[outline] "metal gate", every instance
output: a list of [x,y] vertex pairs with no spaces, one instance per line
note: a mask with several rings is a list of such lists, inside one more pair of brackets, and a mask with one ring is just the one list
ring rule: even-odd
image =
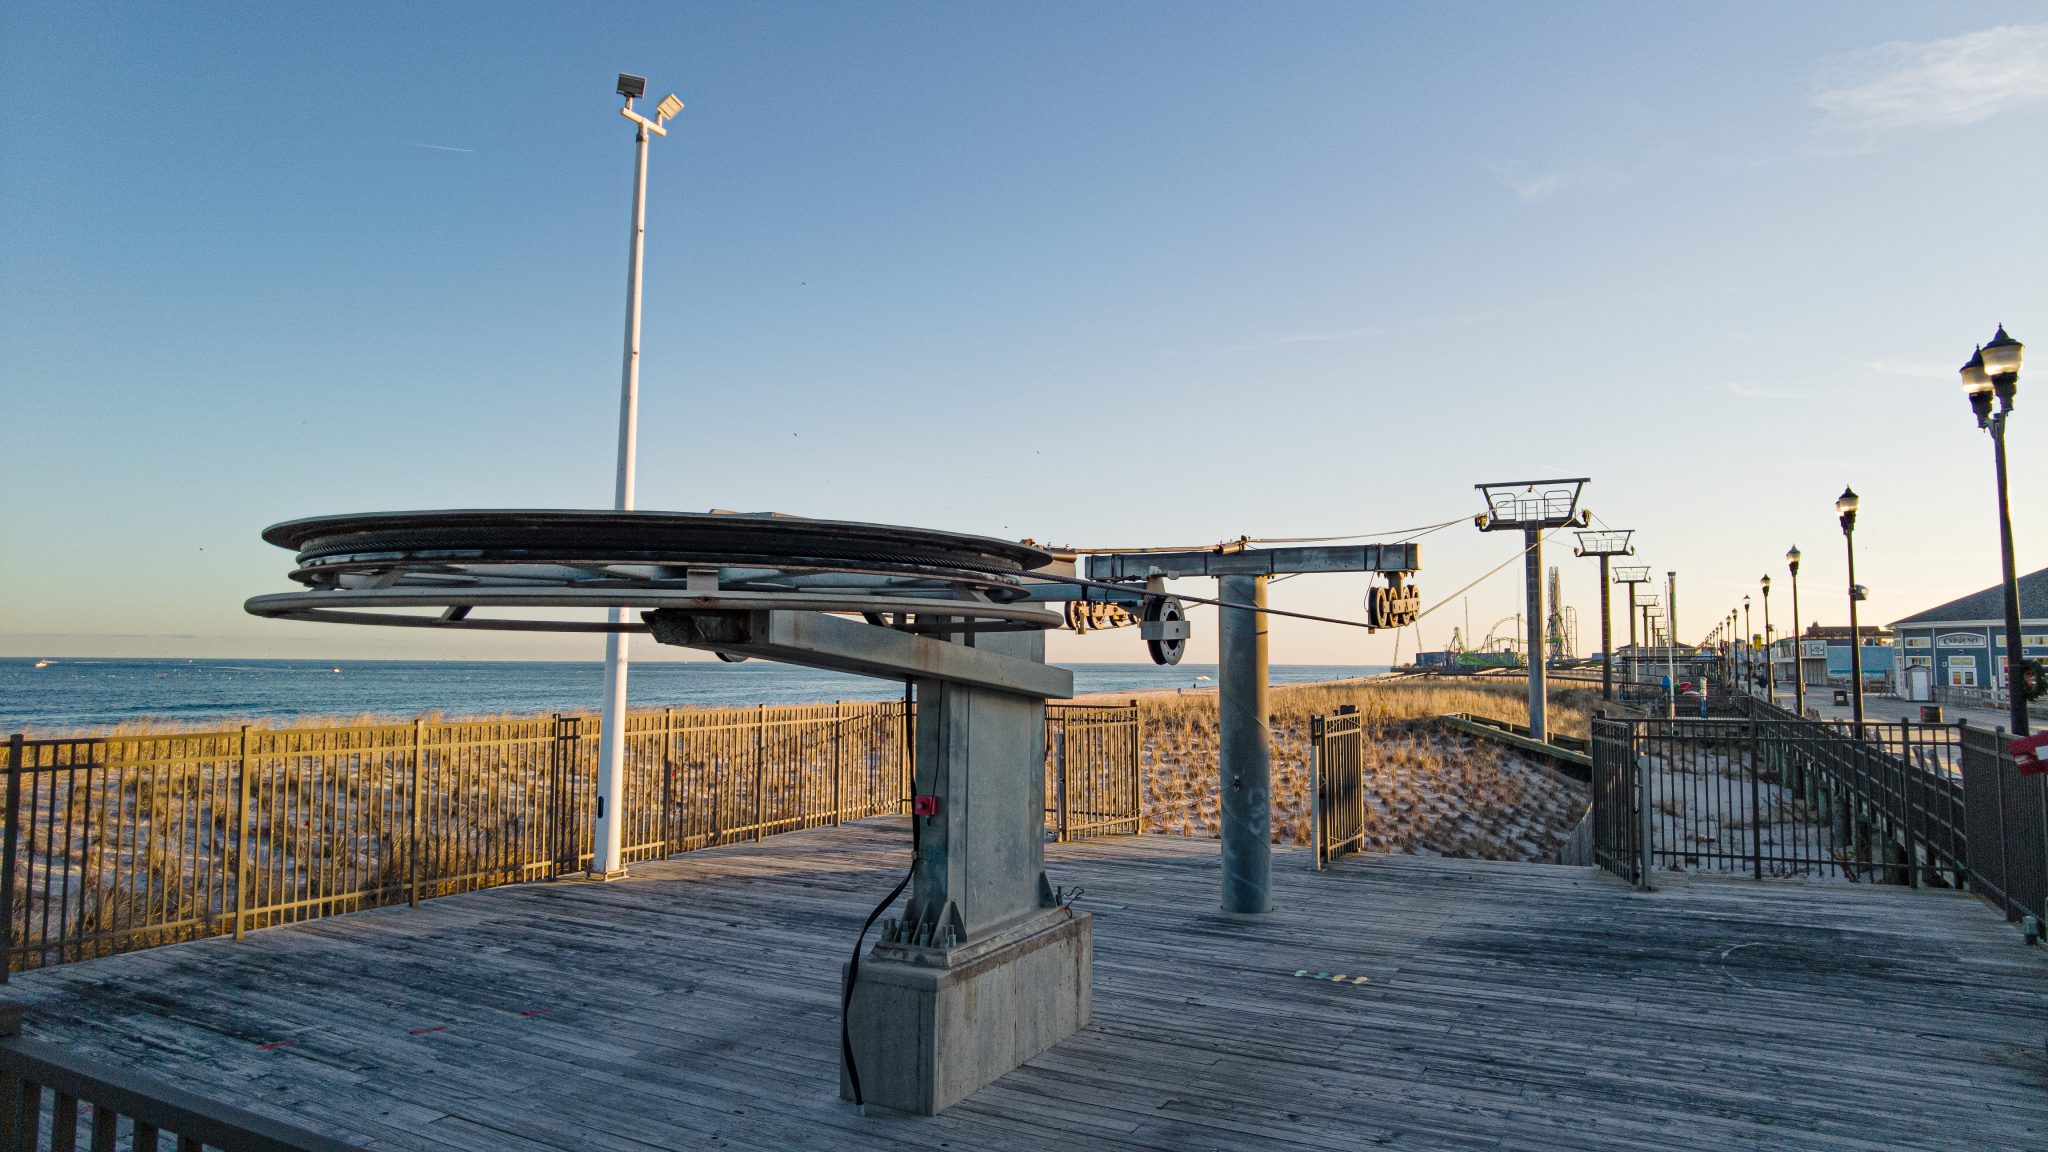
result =
[[1638,886],[1643,880],[1642,836],[1643,830],[1639,764],[1634,755],[1633,728],[1624,722],[1612,722],[1597,718],[1592,727],[1592,811],[1595,864]]
[[1315,852],[1315,865],[1319,870],[1338,855],[1363,849],[1365,826],[1362,719],[1355,705],[1344,705],[1336,713],[1311,718],[1311,837]]
[[1136,834],[1142,831],[1140,724],[1137,702],[1121,705],[1048,704],[1046,714],[1045,814],[1047,835],[1062,843],[1074,838],[1121,834]]

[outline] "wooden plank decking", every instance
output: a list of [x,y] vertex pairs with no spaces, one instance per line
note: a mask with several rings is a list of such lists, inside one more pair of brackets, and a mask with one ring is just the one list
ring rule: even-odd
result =
[[1791,882],[1679,881],[1644,896],[1591,869],[1380,856],[1352,857],[1318,876],[1297,851],[1276,858],[1276,914],[1255,918],[1217,913],[1216,842],[1146,836],[1049,848],[1051,874],[1097,915],[1094,1025],[938,1118],[864,1117],[836,1099],[837,971],[861,919],[907,861],[905,830],[889,819],[639,865],[625,883],[527,885],[94,961],[19,975],[5,994],[28,1004],[27,1034],[175,1080],[185,1087],[375,1147],[396,1149],[997,1148],[2015,1148],[2048,1145],[2048,960],[1968,895]]

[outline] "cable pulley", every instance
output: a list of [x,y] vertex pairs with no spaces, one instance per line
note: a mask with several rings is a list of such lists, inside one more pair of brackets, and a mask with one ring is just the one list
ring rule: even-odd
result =
[[1419,587],[1405,582],[1402,573],[1388,573],[1386,585],[1376,585],[1370,588],[1365,599],[1369,627],[1391,629],[1405,627],[1415,623],[1420,618],[1421,602]]
[[1184,655],[1190,630],[1183,603],[1178,596],[1147,597],[1141,631],[1146,642],[1148,653],[1154,663],[1160,665],[1177,665]]

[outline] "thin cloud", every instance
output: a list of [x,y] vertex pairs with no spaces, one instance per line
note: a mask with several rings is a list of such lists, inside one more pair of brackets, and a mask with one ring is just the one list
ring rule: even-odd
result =
[[410,142],[402,142],[406,146],[426,149],[466,153],[473,153],[475,149],[426,143]]
[[1487,166],[1489,174],[1497,183],[1525,202],[1539,201],[1555,194],[1565,186],[1566,181],[1562,173],[1552,170],[1530,173],[1511,163],[1495,163]]
[[1226,355],[1266,351],[1284,347],[1380,338],[1421,330],[1446,327],[1468,327],[1503,317],[1556,308],[1563,302],[1556,300],[1538,300],[1528,304],[1413,319],[1396,323],[1366,325],[1347,328],[1275,334],[1213,349],[1189,349],[1173,354],[1186,355]]
[[1862,362],[1860,366],[1876,373],[1921,379],[1942,379],[1955,375],[1959,367],[1926,362],[1881,359]]
[[1380,337],[1391,333],[1394,329],[1383,326],[1373,325],[1354,328],[1282,334],[1227,347],[1221,350],[1227,353],[1258,351],[1294,345],[1328,343]]
[[1768,400],[1799,400],[1816,398],[1811,393],[1773,388],[1768,386],[1749,382],[1731,381],[1724,383],[1724,388],[1729,392],[1740,397]]
[[1872,134],[1901,129],[1966,125],[2048,99],[2048,24],[2005,26],[1933,41],[1888,43],[1825,60],[1818,69],[1813,103],[1832,123],[1850,131]]

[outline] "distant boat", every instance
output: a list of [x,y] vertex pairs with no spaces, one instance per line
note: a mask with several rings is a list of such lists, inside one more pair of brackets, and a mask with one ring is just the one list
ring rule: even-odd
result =
[[1212,678],[1206,675],[1197,675],[1194,679],[1193,683],[1190,687],[1201,688],[1212,683]]
[[337,666],[331,669],[332,672],[338,674],[343,670]]
[[41,659],[36,661],[33,667],[38,669],[46,667],[50,665],[51,661],[47,659]]

